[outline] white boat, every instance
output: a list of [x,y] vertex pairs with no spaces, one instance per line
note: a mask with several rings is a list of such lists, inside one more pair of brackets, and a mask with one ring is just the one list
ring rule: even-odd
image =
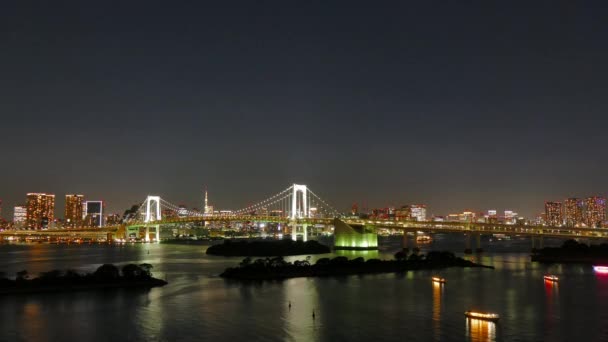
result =
[[483,320],[495,322],[499,320],[500,316],[498,314],[494,313],[487,313],[471,311],[467,311],[464,313],[466,317],[470,318]]
[[553,275],[545,275],[544,278],[545,281],[556,282],[558,282],[559,278],[557,276]]

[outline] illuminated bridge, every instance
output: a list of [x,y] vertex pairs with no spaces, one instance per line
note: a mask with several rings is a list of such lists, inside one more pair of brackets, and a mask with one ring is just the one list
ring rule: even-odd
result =
[[[456,233],[465,235],[465,251],[472,251],[471,240],[476,241],[476,249],[481,249],[480,239],[481,235],[497,234],[530,237],[534,247],[542,247],[544,237],[559,238],[608,239],[608,229],[517,225],[490,223],[419,221],[400,221],[381,219],[368,219],[350,218],[342,215],[330,205],[304,185],[293,184],[292,186],[253,205],[224,215],[219,215],[184,209],[164,200],[159,196],[148,196],[141,204],[137,212],[120,225],[100,228],[85,227],[72,229],[33,230],[7,230],[0,232],[0,237],[52,237],[67,238],[116,239],[141,238],[146,241],[159,240],[160,230],[190,223],[196,223],[206,225],[216,223],[229,225],[238,222],[246,224],[267,223],[280,223],[294,240],[300,238],[307,240],[309,227],[324,227],[334,229],[335,248],[354,249],[377,249],[377,231],[381,229],[403,234],[403,248],[416,247],[416,236],[418,232],[427,233]],[[413,235],[411,242],[407,235]]]

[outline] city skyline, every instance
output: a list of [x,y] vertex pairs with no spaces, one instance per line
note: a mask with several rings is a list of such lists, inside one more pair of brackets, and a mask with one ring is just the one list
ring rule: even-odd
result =
[[[514,224],[518,219],[524,219],[528,222],[536,222],[540,219],[543,224],[555,226],[571,226],[583,224],[588,226],[603,225],[606,219],[606,198],[602,196],[591,195],[583,198],[569,197],[563,201],[544,201],[544,210],[530,216],[523,215],[508,208],[501,208],[505,211],[497,210],[495,206],[491,206],[481,209],[461,208],[455,211],[442,213],[429,211],[427,216],[427,204],[407,204],[393,205],[382,207],[369,206],[365,203],[353,203],[351,207],[346,210],[338,210],[347,215],[360,213],[375,216],[377,211],[391,210],[396,219],[409,217],[420,221],[439,219],[454,220],[452,216],[457,217],[457,221],[462,219],[462,215],[471,215],[470,220],[483,219],[490,220],[501,219]],[[98,221],[93,226],[104,226],[104,218],[120,216],[133,205],[142,203],[134,203],[130,206],[118,211],[106,210],[106,203],[102,200],[91,200],[80,194],[65,194],[65,200],[62,207],[60,202],[55,202],[55,194],[45,193],[27,193],[26,205],[14,205],[13,218],[5,218],[8,222],[13,221],[17,224],[20,208],[30,208],[31,197],[52,197],[51,214],[51,220],[56,219],[64,220],[63,224],[69,226],[77,226],[84,222],[86,226],[91,226],[91,218],[87,213],[87,203],[95,203],[97,207],[95,216]],[[188,208],[206,214],[212,214],[214,206],[208,199],[208,191],[206,186],[203,193],[202,206],[193,205],[180,202],[179,207],[184,209]],[[228,212],[244,208],[229,208],[215,207],[215,212]],[[56,215],[56,209],[64,213],[63,217]]]
[[109,203],[111,212],[122,210],[151,193],[187,203],[198,203],[200,184],[208,184],[217,207],[241,207],[288,183],[300,182],[321,190],[328,200],[346,209],[355,201],[377,207],[407,203],[429,203],[433,212],[447,213],[469,208],[510,208],[528,217],[541,212],[543,201],[594,194],[606,197],[607,187],[603,129],[608,123],[604,83],[608,76],[606,34],[600,3],[576,4],[450,4],[440,7],[424,3],[388,3],[371,6],[355,1],[345,5],[310,2],[302,4],[205,3],[174,6],[105,3],[39,7],[19,2],[6,5],[0,15],[7,28],[0,33],[5,53],[0,55],[2,132],[0,142],[5,167],[0,170],[0,195],[6,208],[23,203],[22,194],[32,190],[53,193],[85,193]]

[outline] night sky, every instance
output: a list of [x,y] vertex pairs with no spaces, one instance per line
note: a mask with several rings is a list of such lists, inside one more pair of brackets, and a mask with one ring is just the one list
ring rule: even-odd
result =
[[530,217],[543,210],[543,202],[572,196],[605,195],[608,190],[606,129],[608,122],[608,3],[604,1],[466,1],[383,1],[218,1],[166,2],[154,1],[13,1],[0,2],[0,198],[4,200],[3,217],[12,219],[12,206],[24,202],[26,192],[48,192],[57,194],[57,215],[63,217],[64,193],[82,193],[89,199],[105,199],[108,211],[120,211],[154,193],[173,203],[202,207],[202,189],[207,185],[215,207],[236,209],[284,189],[292,183],[305,184],[336,207],[345,210],[354,202],[372,207],[426,202],[431,214],[490,209],[511,209]]

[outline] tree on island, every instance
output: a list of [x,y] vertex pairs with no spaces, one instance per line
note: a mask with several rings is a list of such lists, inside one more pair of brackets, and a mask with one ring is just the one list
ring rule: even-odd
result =
[[103,264],[95,271],[93,275],[97,278],[99,279],[106,280],[115,279],[119,278],[120,274],[118,267],[112,264]]
[[16,281],[24,281],[28,279],[29,277],[28,271],[27,270],[23,270],[16,273]]
[[143,263],[138,266],[141,268],[142,272],[142,276],[143,276],[147,278],[151,278],[153,274],[152,274],[151,270],[153,267],[151,264],[147,263]]
[[406,260],[407,256],[407,254],[405,252],[401,251],[394,253],[394,258],[399,261],[403,261]]

